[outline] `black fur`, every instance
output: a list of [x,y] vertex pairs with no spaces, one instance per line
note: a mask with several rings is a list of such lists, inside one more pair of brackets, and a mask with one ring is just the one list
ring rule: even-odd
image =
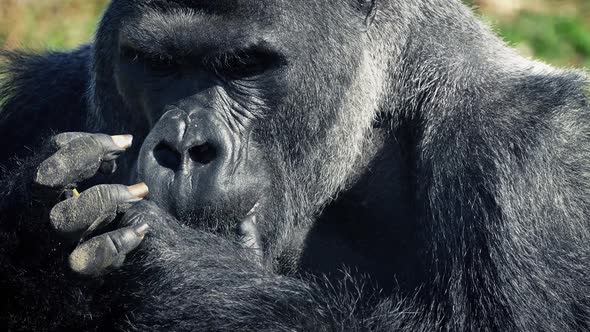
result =
[[590,128],[587,78],[582,72],[556,69],[519,57],[456,0],[354,1],[259,2],[270,5],[256,8],[243,1],[191,2],[193,8],[244,19],[276,7],[288,14],[275,35],[282,37],[296,35],[282,45],[296,54],[284,89],[269,85],[268,90],[284,98],[275,100],[255,137],[267,153],[273,182],[260,226],[264,237],[266,264],[262,267],[249,260],[231,240],[180,224],[173,217],[155,222],[155,229],[124,267],[98,280],[81,280],[66,270],[64,263],[72,247],[56,240],[46,221],[51,202],[38,202],[28,191],[32,171],[49,152],[39,148],[31,158],[23,147],[37,145],[52,131],[132,132],[140,142],[149,132],[151,123],[131,111],[114,83],[118,30],[128,28],[148,44],[158,31],[157,20],[145,20],[143,26],[125,27],[121,21],[164,8],[176,16],[165,24],[181,23],[189,19],[180,12],[186,1],[145,0],[141,6],[118,0],[107,10],[94,44],[72,52],[43,55],[5,54],[8,64],[0,95],[0,131],[7,146],[0,155],[7,170],[3,176],[0,218],[0,288],[3,295],[0,324],[11,330],[96,330],[112,328],[127,330],[282,330],[513,331],[587,331],[590,327]]
[[7,64],[0,68],[0,76],[4,78],[7,83],[2,85],[0,92],[0,101],[4,101],[0,115],[0,121],[2,128],[3,145],[0,154],[0,163],[4,164],[16,155],[23,156],[23,147],[31,148],[41,143],[40,139],[47,136],[53,131],[72,131],[84,127],[86,114],[87,92],[89,76],[89,59],[91,52],[91,47],[85,46],[77,50],[67,53],[51,53],[40,55],[31,55],[20,52],[16,53],[0,52]]

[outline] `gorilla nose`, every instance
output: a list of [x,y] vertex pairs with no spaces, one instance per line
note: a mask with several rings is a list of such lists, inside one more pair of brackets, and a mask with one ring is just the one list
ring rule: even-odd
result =
[[217,149],[212,144],[207,142],[191,144],[188,148],[179,148],[176,146],[165,141],[163,141],[155,146],[153,153],[156,160],[160,166],[173,170],[175,172],[181,169],[182,165],[186,163],[193,163],[197,165],[205,165],[209,164],[217,158]]
[[156,160],[159,165],[165,168],[171,169],[175,172],[179,170],[181,165],[182,159],[182,154],[178,151],[167,142],[160,142],[154,149],[153,154]]
[[204,165],[208,164],[214,160],[217,156],[217,152],[213,145],[208,143],[200,144],[195,145],[188,149],[188,153],[190,157],[190,159],[196,163],[202,164]]

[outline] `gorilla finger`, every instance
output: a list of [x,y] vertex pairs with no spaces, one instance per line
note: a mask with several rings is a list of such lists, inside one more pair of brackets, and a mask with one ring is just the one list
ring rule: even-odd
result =
[[[99,170],[103,162],[109,162],[114,160],[128,148],[132,145],[132,135],[111,136],[103,134],[89,134],[87,135],[82,135],[70,141],[53,155],[41,163],[37,170],[34,182],[38,185],[51,188],[63,188],[80,181],[88,179],[95,175]],[[64,134],[59,134],[64,136],[58,139],[60,145],[71,137]]]
[[[87,138],[94,137],[99,139],[103,139],[106,137],[110,137],[114,144],[118,146],[123,146],[125,149],[131,146],[132,140],[132,135],[121,135],[109,136],[105,134],[99,134],[80,132],[65,132],[54,136],[52,140],[54,144],[57,148],[63,148],[67,145],[75,140],[82,138],[89,139]],[[112,144],[108,140],[107,141],[108,144]]]
[[121,267],[126,255],[139,246],[143,239],[149,228],[148,224],[142,224],[136,226],[128,227],[116,230],[93,238],[79,245],[71,254],[69,258],[69,266],[73,271],[82,275],[95,276],[102,274],[109,268]]
[[251,251],[256,262],[260,264],[263,256],[262,252],[261,239],[260,234],[256,225],[256,214],[252,214],[245,217],[239,224],[237,230],[239,243],[242,248],[247,249]]
[[74,140],[84,137],[89,137],[93,135],[92,133],[78,132],[65,132],[55,135],[52,139],[52,143],[58,148],[62,148]]
[[56,204],[50,212],[50,220],[55,230],[68,238],[77,239],[93,232],[100,226],[104,226],[111,222],[118,214],[126,211],[132,204],[141,200],[150,192],[144,182],[136,185],[128,187],[123,185],[97,185],[83,192],[77,197],[73,197]]
[[126,255],[119,255],[117,259],[110,265],[110,268],[116,269],[121,267],[123,264],[126,258]]

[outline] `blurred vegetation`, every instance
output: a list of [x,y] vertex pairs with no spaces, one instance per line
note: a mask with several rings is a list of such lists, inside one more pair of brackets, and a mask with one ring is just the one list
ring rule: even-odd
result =
[[551,63],[563,66],[583,66],[590,67],[590,0],[471,0],[466,2],[474,6],[505,40],[526,55],[539,58]]
[[[471,5],[511,44],[527,55],[534,56],[558,65],[573,66],[590,66],[590,0],[464,0]],[[109,0],[0,0],[0,48],[58,49],[74,47],[90,39],[94,30],[100,14]]]
[[0,0],[0,48],[56,49],[71,48],[88,41],[94,31],[100,15],[109,0]]

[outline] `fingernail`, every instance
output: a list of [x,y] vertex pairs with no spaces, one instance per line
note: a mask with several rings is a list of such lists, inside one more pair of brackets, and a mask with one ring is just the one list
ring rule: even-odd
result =
[[145,223],[135,227],[134,231],[138,237],[139,237],[143,238],[147,233],[150,227],[149,226],[149,225]]
[[118,135],[114,136],[111,136],[111,137],[113,141],[119,148],[123,149],[127,149],[132,146],[133,136],[131,135]]
[[146,184],[142,182],[143,183],[136,184],[128,187],[128,191],[130,192],[132,196],[139,198],[143,198],[147,196],[149,192],[149,189]]
[[260,204],[260,201],[257,201],[247,214],[248,215],[254,214],[258,208]]
[[249,222],[253,224],[254,225],[256,225],[257,221],[257,215],[253,213],[246,215],[242,220],[242,224],[245,224]]

